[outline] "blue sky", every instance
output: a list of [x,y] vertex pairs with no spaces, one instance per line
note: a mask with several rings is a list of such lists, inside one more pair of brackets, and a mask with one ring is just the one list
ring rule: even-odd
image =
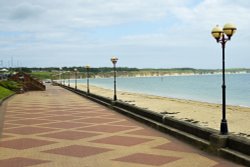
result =
[[114,56],[119,58],[117,65],[125,67],[149,68],[176,68],[181,67],[206,68],[221,68],[221,46],[215,42],[211,35],[211,29],[218,24],[223,27],[225,23],[234,23],[237,27],[237,32],[227,44],[226,49],[226,64],[227,68],[240,67],[250,68],[249,62],[250,34],[250,1],[246,0],[122,0],[72,0],[68,1],[54,0],[53,1],[47,0],[40,1],[36,0],[13,0],[5,1],[1,0],[0,5],[0,67],[5,66],[49,67],[54,66],[58,67],[65,66],[85,66],[86,64],[95,67],[111,66],[110,58]]

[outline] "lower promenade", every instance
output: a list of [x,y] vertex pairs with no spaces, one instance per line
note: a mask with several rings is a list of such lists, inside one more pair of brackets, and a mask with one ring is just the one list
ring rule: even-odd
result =
[[0,167],[25,167],[29,166],[40,167],[148,167],[152,166],[169,167],[237,167],[238,165],[220,158],[210,155],[179,141],[175,138],[157,131],[143,124],[139,123],[112,110],[75,94],[60,87],[47,85],[47,90],[43,91],[29,92],[16,95],[7,100],[1,107],[0,114],[3,121],[3,126],[0,144]]

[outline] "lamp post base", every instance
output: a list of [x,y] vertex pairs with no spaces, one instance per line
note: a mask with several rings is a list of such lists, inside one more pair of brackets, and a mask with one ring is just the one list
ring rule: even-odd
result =
[[228,133],[228,128],[227,121],[226,120],[222,120],[221,122],[220,133],[223,135],[227,135]]
[[117,96],[115,95],[114,94],[114,99],[112,100],[116,101],[117,100]]

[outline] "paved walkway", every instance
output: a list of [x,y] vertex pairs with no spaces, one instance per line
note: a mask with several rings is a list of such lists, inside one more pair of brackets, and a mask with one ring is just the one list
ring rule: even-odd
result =
[[10,99],[6,109],[4,126],[2,138],[0,142],[0,167],[24,167],[28,166],[43,167],[149,167],[153,166],[168,167],[235,167],[237,165],[219,158],[208,155],[185,144],[165,134],[163,134],[133,120],[102,106],[61,88],[56,86],[48,86],[47,91],[41,92],[30,92],[23,94],[17,95]]

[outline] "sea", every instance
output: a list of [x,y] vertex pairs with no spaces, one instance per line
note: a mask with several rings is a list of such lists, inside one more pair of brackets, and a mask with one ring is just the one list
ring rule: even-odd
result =
[[[222,76],[214,74],[215,75],[201,75],[179,76],[170,76],[148,77],[117,77],[117,90],[122,91],[140,93],[165,97],[193,100],[197,101],[221,104],[222,98]],[[250,107],[250,74],[226,74],[226,104],[229,105],[241,106],[246,107]],[[113,89],[114,79],[112,78],[90,78],[90,85],[93,85],[109,89]],[[77,82],[86,83],[86,79],[81,79]]]

